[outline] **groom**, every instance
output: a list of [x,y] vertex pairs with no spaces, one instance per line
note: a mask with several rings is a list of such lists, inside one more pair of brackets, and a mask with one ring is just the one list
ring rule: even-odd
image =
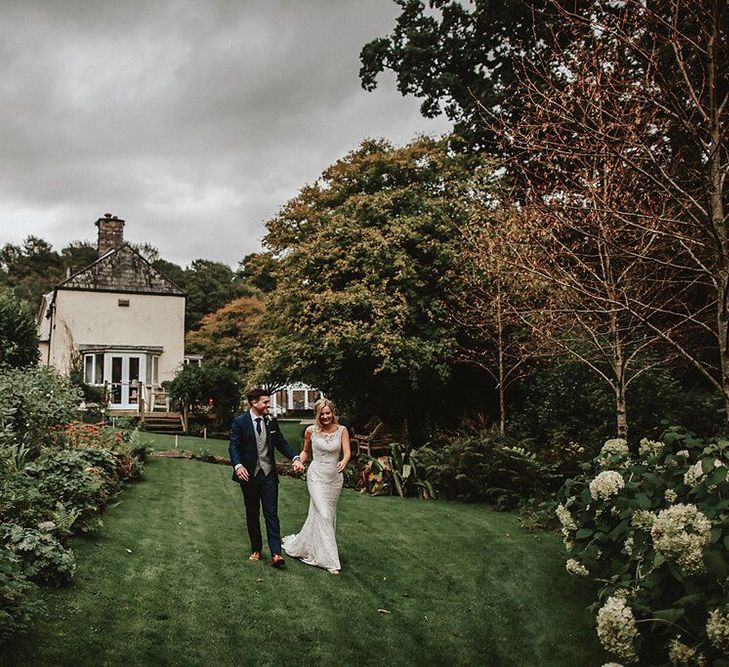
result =
[[295,472],[302,472],[304,467],[299,458],[285,439],[275,419],[271,419],[268,413],[270,398],[269,393],[257,387],[246,394],[250,409],[232,420],[229,451],[231,463],[234,467],[233,480],[239,483],[244,497],[247,527],[251,545],[250,561],[261,561],[262,537],[260,523],[260,508],[262,504],[268,542],[274,567],[282,567],[285,562],[281,555],[281,536],[277,511],[278,495],[278,478],[273,447],[292,460]]

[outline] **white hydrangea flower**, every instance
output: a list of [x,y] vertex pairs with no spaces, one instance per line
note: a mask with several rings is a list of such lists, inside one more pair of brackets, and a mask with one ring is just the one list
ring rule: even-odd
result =
[[677,667],[699,667],[707,664],[706,658],[695,648],[682,643],[679,638],[674,638],[669,643],[669,649],[668,653],[670,662]]
[[703,550],[710,542],[711,523],[705,515],[699,511],[695,505],[689,504],[676,504],[662,511],[658,514],[651,530],[651,535],[655,549],[668,560],[676,562],[680,565],[689,573],[697,573],[704,571],[703,558]]
[[566,570],[570,573],[577,576],[589,576],[589,570],[581,563],[575,559],[568,559],[566,563]]
[[685,458],[689,458],[690,455],[688,450],[684,449],[677,452],[676,451],[676,456],[685,457]]
[[641,530],[650,531],[656,519],[656,515],[647,510],[638,510],[633,513],[631,520],[632,526]]
[[[689,486],[695,486],[704,474],[701,459],[692,465],[684,476],[684,483]],[[724,463],[718,459],[714,459],[714,467],[716,468],[724,466]]]
[[570,530],[577,530],[577,526],[575,521],[571,514],[567,508],[561,504],[559,504],[555,512],[563,528]]
[[624,549],[629,556],[632,556],[633,552],[634,543],[634,539],[632,535],[625,540],[624,547]]
[[715,609],[710,614],[706,626],[707,635],[712,645],[727,654],[729,654],[729,609],[725,607],[723,611],[720,609]]
[[614,438],[606,441],[602,447],[599,455],[604,458],[614,455],[629,456],[629,450],[627,442],[624,438]]
[[689,486],[695,486],[703,474],[703,470],[701,461],[698,461],[688,469],[688,470],[684,475],[684,483]]
[[676,491],[672,489],[667,489],[664,493],[664,497],[667,502],[671,503],[675,503],[678,497]]
[[624,480],[621,474],[616,471],[609,470],[601,472],[590,484],[589,487],[592,498],[596,500],[601,499],[606,500],[612,496],[618,494],[625,484]]
[[660,454],[663,448],[663,443],[658,441],[654,441],[644,437],[639,444],[639,456],[646,458]]
[[637,659],[634,647],[634,640],[638,636],[638,632],[634,616],[631,608],[624,598],[613,596],[608,598],[604,606],[597,613],[597,631],[600,642],[604,648],[622,659],[631,662]]

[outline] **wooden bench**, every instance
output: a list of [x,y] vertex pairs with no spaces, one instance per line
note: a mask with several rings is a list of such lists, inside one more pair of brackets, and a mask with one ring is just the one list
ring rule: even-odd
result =
[[387,449],[387,445],[385,445],[382,439],[384,432],[384,424],[378,417],[372,417],[363,428],[366,432],[362,434],[355,433],[352,439],[352,443],[356,448],[356,452],[364,451],[371,457],[373,450],[383,450]]

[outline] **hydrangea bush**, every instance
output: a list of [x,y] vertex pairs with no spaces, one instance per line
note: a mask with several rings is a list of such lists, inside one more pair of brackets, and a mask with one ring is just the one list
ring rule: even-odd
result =
[[575,576],[591,576],[599,585],[598,598],[594,605],[598,636],[603,646],[623,663],[699,665],[729,657],[729,483],[726,464],[729,460],[729,441],[703,441],[675,427],[664,433],[660,441],[641,440],[637,455],[631,454],[624,440],[608,440],[593,462],[584,465],[583,474],[566,482],[560,491],[557,515],[561,524],[567,555],[566,569]]

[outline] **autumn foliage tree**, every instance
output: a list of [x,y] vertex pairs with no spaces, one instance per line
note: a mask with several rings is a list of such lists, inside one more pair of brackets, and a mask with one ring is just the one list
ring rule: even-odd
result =
[[246,379],[252,371],[254,364],[251,354],[263,335],[259,327],[265,308],[263,301],[254,295],[237,298],[204,317],[198,330],[189,332],[186,337],[186,350],[191,353],[203,355],[205,365],[228,368],[239,373],[242,378]]
[[[524,323],[590,367],[612,387],[615,396],[618,434],[627,433],[626,392],[629,384],[657,359],[666,359],[669,348],[695,365],[718,390],[727,385],[724,289],[727,273],[724,244],[724,178],[727,164],[725,138],[719,131],[726,105],[727,59],[725,14],[722,3],[708,1],[696,3],[666,2],[583,3],[574,12],[553,1],[551,9],[563,18],[540,58],[525,51],[517,64],[519,121],[482,105],[483,118],[500,137],[518,202],[519,236],[511,240],[515,266],[549,286],[540,309],[521,312]],[[698,343],[711,334],[718,345],[720,364],[713,365]],[[713,325],[710,312],[719,306]]]

